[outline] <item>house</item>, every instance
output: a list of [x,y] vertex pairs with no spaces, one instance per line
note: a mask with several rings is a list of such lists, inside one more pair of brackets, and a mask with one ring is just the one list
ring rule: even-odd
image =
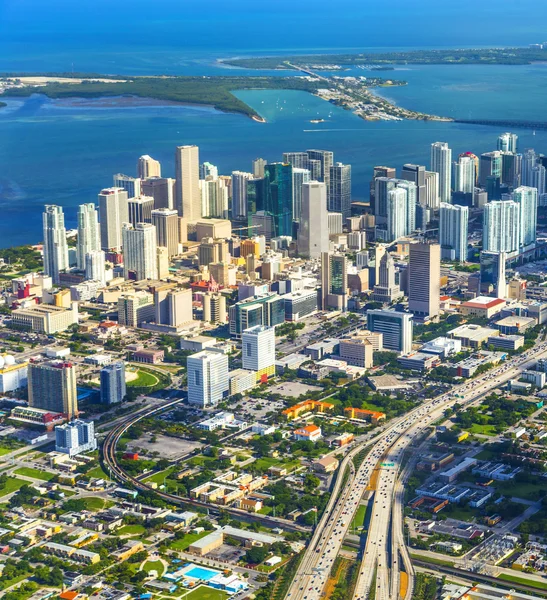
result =
[[339,465],[339,461],[335,458],[331,456],[326,456],[323,458],[315,461],[312,465],[313,469],[317,472],[324,474],[332,473],[337,469]]
[[307,426],[296,429],[293,433],[294,438],[298,441],[308,441],[315,442],[319,440],[322,436],[321,428],[315,425],[307,425]]

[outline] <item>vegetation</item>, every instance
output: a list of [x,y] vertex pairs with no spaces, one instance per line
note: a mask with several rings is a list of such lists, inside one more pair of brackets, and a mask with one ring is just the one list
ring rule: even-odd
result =
[[31,246],[19,246],[21,247],[16,247],[0,249],[0,258],[4,260],[9,265],[3,267],[3,271],[15,271],[19,272],[24,271],[30,271],[41,270],[42,266],[42,259],[40,253],[32,248]]
[[436,578],[430,575],[423,573],[417,573],[415,579],[415,584],[412,596],[412,600],[435,600],[437,596],[437,590],[438,586]]

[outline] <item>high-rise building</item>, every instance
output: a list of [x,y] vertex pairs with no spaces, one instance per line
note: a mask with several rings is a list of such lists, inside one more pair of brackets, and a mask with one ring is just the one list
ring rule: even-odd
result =
[[292,236],[292,221],[293,217],[292,210],[293,197],[292,186],[292,168],[291,164],[276,163],[265,165],[265,177],[266,193],[265,204],[263,209],[272,219],[273,233],[272,237],[287,236]]
[[154,208],[165,208],[174,209],[175,183],[175,179],[158,177],[152,177],[142,181],[142,195],[146,196],[153,197],[154,201]]
[[70,362],[58,361],[50,361],[48,362],[29,364],[28,373],[28,384],[29,406],[64,414],[70,419],[75,418],[78,414],[77,390],[76,385],[76,366]]
[[302,215],[302,205],[303,185],[310,181],[310,173],[308,169],[298,168],[293,166],[292,171],[293,176],[292,187],[293,198],[292,207],[293,220],[300,223]]
[[153,321],[155,316],[155,307],[152,294],[145,291],[137,291],[135,292],[128,292],[124,293],[119,297],[117,306],[118,320],[118,324],[133,327],[138,327],[141,323]]
[[235,220],[247,220],[247,189],[248,191],[247,182],[254,177],[251,173],[239,171],[234,171],[231,176],[232,178],[232,218]]
[[60,277],[60,273],[66,270],[69,266],[67,241],[63,210],[60,206],[52,205],[46,205],[44,209],[43,218],[43,256],[44,270],[45,274],[51,277],[54,283],[59,283]]
[[[260,178],[252,177],[247,180],[247,210],[246,212],[249,226],[253,225],[252,220],[253,216],[258,212],[265,210],[267,191],[266,193],[267,185],[265,177]],[[251,235],[251,230],[248,234]]]
[[441,203],[440,207],[439,226],[439,241],[441,248],[441,254],[442,258],[454,261],[465,262],[467,258],[468,234],[468,221],[469,211],[468,207],[454,204]]
[[169,259],[179,253],[179,219],[177,211],[165,208],[151,210],[151,222],[156,228],[156,235],[157,245],[163,247],[167,248]]
[[264,381],[275,374],[275,328],[262,325],[258,325],[242,331],[242,365],[244,369],[250,370],[255,372],[257,381]]
[[171,327],[178,327],[184,323],[189,323],[193,321],[192,300],[192,289],[172,289],[168,286],[157,288],[154,293],[155,321],[158,324],[167,325]]
[[[330,169],[334,162],[334,155],[332,151],[320,150],[306,150],[309,161],[319,161],[321,169],[319,177],[316,177],[316,173],[311,173],[312,178],[316,180],[323,181],[327,187],[327,194],[329,194],[330,186]],[[309,162],[307,168],[312,172]]]
[[228,356],[219,352],[204,350],[188,357],[187,362],[188,401],[191,405],[195,405],[203,408],[216,405],[229,396],[229,377]]
[[510,253],[518,251],[521,243],[521,225],[520,221],[521,211],[521,206],[518,202],[510,201],[493,201],[487,203],[484,208],[483,225],[483,250],[491,252],[505,252]]
[[197,146],[185,145],[176,148],[175,157],[176,181],[176,197],[175,202],[178,213],[189,221],[195,221],[202,217],[201,210],[201,197],[199,185],[199,149]]
[[148,155],[143,155],[138,159],[137,166],[137,174],[140,179],[146,179],[154,177],[161,178],[161,166],[159,162]]
[[[376,207],[376,179],[382,177],[389,179],[396,179],[396,169],[391,167],[383,166],[375,166],[373,170],[373,176],[369,186],[369,193],[370,207],[373,214],[377,215],[378,213]],[[385,206],[383,210],[385,217]],[[384,204],[386,200],[384,197]]]
[[86,280],[99,281],[104,285],[106,281],[105,254],[103,250],[96,250],[87,253],[85,256],[85,274]]
[[113,188],[119,188],[123,189],[127,192],[129,199],[141,195],[141,179],[133,177],[119,173],[113,176]]
[[409,354],[412,350],[413,324],[413,315],[409,313],[397,312],[393,310],[369,310],[367,313],[367,328],[369,331],[382,333],[382,344],[384,349],[396,351],[402,354]]
[[122,402],[126,395],[125,364],[123,361],[118,361],[103,367],[100,372],[100,391],[101,403],[109,405],[117,404]]
[[483,293],[490,293],[495,292],[497,296],[502,298],[506,297],[506,272],[505,268],[506,260],[506,253],[502,252],[495,252],[481,251],[480,256],[480,291]]
[[199,177],[203,180],[210,176],[214,178],[218,178],[218,167],[209,162],[205,162],[199,165]]
[[431,145],[431,171],[437,172],[439,175],[439,196],[441,202],[450,202],[451,196],[451,175],[452,153],[446,142],[436,142]]
[[410,245],[409,252],[408,281],[408,301],[409,311],[421,318],[428,319],[435,317],[439,314],[440,308],[440,246],[436,244],[417,243]]
[[206,292],[203,296],[203,321],[208,322],[225,324],[227,320],[226,298],[227,297],[220,293],[216,293]]
[[264,176],[264,169],[267,162],[265,159],[259,158],[257,158],[252,161],[252,172],[254,177],[257,178],[263,178]]
[[157,279],[162,280],[169,278],[169,257],[167,248],[163,246],[157,246],[156,252],[157,274]]
[[475,161],[470,155],[460,155],[458,158],[458,162],[454,163],[454,190],[458,192],[470,193],[474,193],[476,179],[475,168]]
[[220,218],[224,219],[228,217],[228,188],[225,179],[209,175],[203,180],[199,180],[202,206],[201,212],[204,217]]
[[198,248],[198,258],[200,266],[206,266],[210,264],[228,260],[228,250],[226,241],[221,239],[203,238]]
[[284,298],[273,292],[269,292],[256,296],[250,297],[236,303],[229,308],[229,312],[230,334],[239,338],[244,330],[257,325],[277,326],[285,321]]
[[379,275],[377,284],[373,287],[373,293],[372,297],[375,302],[391,303],[401,296],[400,286],[396,284],[395,277],[395,266],[393,258],[389,252],[385,252],[379,262],[379,267],[378,271]]
[[338,310],[346,311],[349,291],[348,290],[348,260],[345,254],[329,252],[323,252],[321,256],[321,275],[322,297],[322,309],[334,308]]
[[501,182],[502,168],[502,155],[500,151],[493,151],[491,152],[484,153],[480,155],[479,178],[479,182],[480,186],[486,188],[488,177],[498,178]]
[[533,186],[533,181],[532,170],[538,163],[538,156],[534,149],[526,149],[522,156],[522,172],[521,181],[522,185],[527,186]]
[[128,196],[127,191],[121,188],[107,188],[102,190],[98,196],[100,224],[100,229],[101,249],[107,252],[113,251],[120,252],[122,247],[122,237],[121,232],[123,223],[128,222],[129,217],[128,208]]
[[425,206],[433,211],[438,210],[440,202],[439,181],[439,174],[435,172],[431,171],[425,171]]
[[421,205],[426,206],[426,185],[425,180],[426,174],[426,170],[425,166],[413,164],[404,164],[401,173],[401,179],[415,183],[416,189],[416,202]]
[[538,191],[536,188],[522,186],[515,189],[513,193],[513,200],[520,205],[520,245],[526,247],[536,242],[538,202]]
[[344,219],[351,217],[351,165],[347,165],[338,162],[330,167],[329,185],[327,197],[328,197],[328,210],[334,212],[338,212],[342,213]]
[[309,157],[307,152],[285,152],[282,156],[282,163],[292,164],[293,168],[304,169],[308,169],[308,163]]
[[312,258],[319,258],[323,252],[328,252],[329,248],[329,234],[327,204],[327,197],[326,184],[322,182],[311,181],[306,183],[302,186],[303,191],[302,196],[302,217],[298,234],[298,252],[304,256]]
[[407,227],[407,190],[398,187],[389,191],[387,195],[387,232],[386,241],[393,241],[408,234]]
[[530,172],[531,182],[529,185],[537,189],[540,196],[547,192],[547,181],[546,173],[547,171],[545,166],[539,164],[532,167]]
[[517,145],[518,135],[507,132],[502,134],[498,137],[497,144],[497,150],[505,152],[517,153]]
[[55,427],[55,434],[56,438],[55,451],[67,454],[72,457],[79,454],[96,450],[97,446],[97,442],[94,429],[94,421],[87,422],[80,419],[76,419],[72,421]]
[[124,278],[137,281],[147,279],[157,279],[158,275],[156,229],[154,225],[147,223],[139,223],[134,227],[129,223],[124,223],[122,229],[124,268]]
[[78,232],[77,241],[77,265],[79,270],[85,270],[85,257],[88,252],[100,251],[100,233],[98,219],[98,213],[96,207],[93,203],[87,203],[79,206],[78,210],[77,219],[78,223],[77,228]]
[[140,196],[136,197],[128,198],[128,215],[129,221],[134,227],[139,223],[151,223],[151,214],[154,207],[154,201],[153,197],[145,196]]

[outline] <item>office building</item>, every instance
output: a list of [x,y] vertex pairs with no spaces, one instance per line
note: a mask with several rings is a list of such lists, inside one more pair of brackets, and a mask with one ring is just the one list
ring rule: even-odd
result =
[[147,223],[138,223],[135,227],[128,223],[124,223],[122,227],[123,250],[124,266],[124,278],[139,281],[145,279],[158,279],[158,274],[157,252],[156,229],[154,225]]
[[506,288],[506,276],[505,272],[506,254],[498,252],[481,251],[480,256],[480,292],[488,294],[495,292],[498,298],[503,298],[507,295],[503,292]]
[[0,354],[0,393],[4,394],[18,389],[27,387],[28,383],[28,361],[16,362],[14,355]]
[[430,319],[436,317],[440,310],[440,246],[436,244],[417,243],[410,245],[409,252],[408,281],[408,306],[410,312],[423,319]]
[[439,174],[439,192],[440,202],[450,202],[451,198],[451,176],[452,154],[451,150],[446,142],[436,142],[431,145],[431,170]]
[[198,258],[200,266],[207,266],[211,263],[216,263],[228,260],[228,247],[226,241],[222,239],[215,239],[207,237],[209,238],[203,238],[198,248]]
[[338,162],[330,167],[329,185],[328,192],[328,210],[332,212],[338,212],[342,214],[344,219],[351,217],[351,165],[347,165]]
[[175,158],[176,188],[175,201],[175,207],[179,214],[191,222],[201,218],[201,197],[199,183],[199,150],[198,146],[187,145],[176,147]]
[[105,253],[101,250],[97,250],[86,253],[85,257],[85,276],[86,280],[97,281],[105,285],[106,281]]
[[218,168],[210,162],[205,162],[199,165],[199,176],[201,180],[203,180],[210,176],[214,178],[218,178]]
[[[370,207],[374,215],[378,214],[376,208],[376,179],[382,177],[388,179],[396,179],[396,169],[391,167],[383,166],[375,166],[373,170],[373,175],[369,187],[369,193]],[[385,214],[385,208],[384,211]]]
[[474,159],[469,155],[460,155],[457,162],[454,163],[454,191],[473,194],[476,180],[475,165]]
[[343,254],[328,252],[323,252],[321,256],[321,276],[322,298],[322,310],[333,308],[337,310],[346,310],[349,291],[348,288],[348,262],[347,257]]
[[426,174],[426,170],[425,166],[413,164],[404,164],[401,173],[401,179],[414,183],[416,187],[416,202],[421,205],[426,206],[426,185],[425,180]]
[[248,191],[247,182],[254,177],[251,173],[239,171],[234,171],[231,176],[232,178],[232,219],[237,220],[246,220],[248,215],[247,210],[247,205],[248,201],[247,196],[247,189]]
[[517,153],[517,147],[518,135],[507,132],[502,134],[498,137],[497,144],[497,150],[505,152]]
[[149,292],[142,291],[124,293],[119,297],[117,306],[118,318],[118,323],[125,326],[138,327],[141,323],[154,321],[155,315],[155,309],[153,297]]
[[107,188],[102,190],[98,196],[100,224],[100,231],[101,249],[107,252],[120,252],[122,248],[122,224],[129,221],[128,204],[128,192],[122,188]]
[[[321,181],[325,183],[327,187],[327,194],[329,194],[330,186],[330,170],[334,162],[334,156],[332,151],[320,150],[307,150],[306,152],[308,156],[308,165],[306,166],[311,172],[312,179]],[[318,161],[320,168],[320,174],[316,173],[310,161]]]
[[272,292],[268,292],[263,294],[247,298],[232,305],[229,309],[229,322],[230,334],[238,338],[241,337],[243,331],[256,325],[276,326],[284,322],[285,316],[284,301],[282,297]]
[[480,155],[479,172],[479,186],[486,188],[487,186],[488,177],[501,180],[502,170],[502,155],[500,151],[493,151],[491,152],[484,153]]
[[122,360],[103,366],[100,372],[100,395],[102,404],[111,405],[122,403],[126,395],[125,364]]
[[310,181],[310,173],[308,169],[298,168],[293,166],[292,170],[293,178],[292,184],[293,202],[292,206],[293,220],[301,223],[302,205],[303,185]]
[[43,218],[43,255],[44,273],[52,278],[53,283],[59,283],[60,279],[60,273],[69,268],[68,251],[63,209],[59,206],[53,205],[46,205],[44,209]]
[[379,262],[378,277],[378,283],[374,286],[372,297],[374,301],[390,304],[402,295],[399,285],[396,284],[395,271],[395,266],[393,258],[389,252],[384,252],[384,253]]
[[547,170],[546,170],[545,166],[539,164],[532,167],[530,173],[531,182],[529,187],[533,187],[538,189],[538,195],[542,195],[547,192],[546,175]]
[[77,216],[77,266],[79,270],[85,270],[86,254],[90,252],[100,251],[100,234],[98,218],[98,213],[96,207],[93,203],[87,203],[79,206]]
[[173,209],[163,208],[151,210],[151,223],[156,229],[156,240],[158,246],[167,248],[168,257],[170,258],[179,254],[179,219],[177,211]]
[[308,165],[309,157],[307,152],[285,152],[282,156],[282,162],[288,164],[292,164],[293,168],[302,169],[308,169]]
[[339,235],[343,233],[343,218],[341,213],[327,212],[327,219],[329,236]]
[[63,414],[70,419],[75,418],[78,414],[76,379],[76,366],[69,362],[50,361],[48,362],[29,364],[28,377],[29,406]]
[[228,356],[219,352],[204,350],[188,357],[187,364],[188,403],[203,408],[214,406],[229,396],[229,377]]
[[318,295],[316,289],[304,289],[283,295],[285,311],[285,321],[298,321],[316,312],[318,308]]
[[[20,308],[13,311],[11,315],[12,325],[18,329],[51,335],[58,332],[66,330],[70,326],[78,323],[78,308],[77,303],[73,302],[66,307],[45,304],[31,305],[27,308]],[[70,293],[67,289],[69,300],[70,302]]]
[[538,190],[533,187],[528,187],[522,186],[515,189],[513,193],[513,200],[520,205],[520,245],[525,248],[536,242],[537,219],[538,205]]
[[242,368],[256,372],[256,381],[259,382],[265,381],[275,374],[275,328],[270,326],[258,325],[242,331]]
[[140,178],[136,178],[122,174],[117,174],[113,176],[113,188],[119,188],[124,189],[127,193],[129,198],[137,197],[141,195],[141,183],[142,183]]
[[[252,177],[247,180],[246,196],[247,198],[247,207],[246,212],[249,226],[252,226],[252,217],[257,213],[265,210],[266,202],[266,186],[267,186],[265,177],[258,178],[256,177]],[[252,230],[248,231],[250,235]]]
[[166,286],[157,288],[154,292],[155,318],[156,325],[166,325],[173,328],[179,327],[185,323],[189,323],[193,321],[192,299],[192,289],[173,289]]
[[405,354],[412,352],[413,318],[412,314],[408,313],[397,312],[393,310],[369,310],[367,313],[367,330],[382,334],[382,344],[384,349],[391,350]]
[[521,233],[520,212],[521,206],[518,202],[512,201],[493,201],[487,203],[484,210],[483,223],[483,250],[491,252],[503,252],[510,253],[518,251],[521,243]]
[[86,452],[90,452],[97,449],[97,442],[94,430],[94,421],[87,422],[80,419],[76,419],[72,421],[55,427],[55,436],[56,440],[55,447],[56,452],[67,454],[71,457]]
[[202,296],[203,312],[203,321],[213,323],[225,324],[227,321],[227,309],[226,298],[223,294],[207,292]]
[[161,178],[161,166],[159,162],[148,155],[144,155],[139,158],[137,164],[137,173],[139,178],[143,180],[154,177]]
[[154,208],[156,209],[163,208],[174,209],[175,183],[175,179],[158,177],[152,177],[142,181],[141,189],[142,195],[152,197],[154,200]]
[[463,262],[467,261],[468,231],[468,223],[469,209],[465,206],[460,206],[455,204],[441,203],[440,207],[439,224],[439,241],[441,248],[441,258],[449,260]]
[[329,251],[329,214],[327,211],[327,195],[326,184],[322,182],[313,181],[302,184],[302,217],[298,233],[298,253],[306,257],[313,258],[320,258],[321,254]]
[[292,186],[292,166],[288,164],[278,163],[274,163],[265,165],[264,175],[266,188],[266,196],[263,209],[266,214],[271,217],[272,223],[272,237],[287,236],[292,236],[292,221],[293,217],[292,210],[293,197]]
[[128,200],[128,217],[129,221],[134,227],[139,223],[151,223],[151,214],[154,207],[154,201],[153,197],[147,196],[139,196],[137,197],[130,197]]

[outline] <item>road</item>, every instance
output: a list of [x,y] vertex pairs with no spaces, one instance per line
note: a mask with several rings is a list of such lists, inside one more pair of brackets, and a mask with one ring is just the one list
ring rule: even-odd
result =
[[[390,422],[381,435],[372,439],[370,451],[356,473],[351,472],[343,490],[334,489],[330,502],[315,531],[286,596],[292,600],[319,600],[322,594],[335,559],[339,552],[349,527],[378,462],[392,464],[381,469],[377,484],[367,542],[354,594],[355,600],[363,600],[369,596],[372,585],[376,586],[375,595],[377,599],[399,599],[399,589],[392,581],[400,581],[401,562],[392,556],[394,550],[388,546],[391,535],[391,511],[402,511],[403,494],[395,492],[403,453],[412,442],[422,436],[430,425],[442,417],[446,409],[457,403],[461,405],[468,404],[509,380],[518,377],[520,372],[531,366],[538,358],[547,355],[547,343],[541,343],[531,350],[514,358],[492,372],[453,388],[448,392],[425,402],[405,415]],[[408,561],[403,538],[398,532],[395,550],[401,549],[404,564]],[[357,446],[349,456],[355,455],[364,446]],[[402,524],[402,519],[396,519],[398,529]]]

